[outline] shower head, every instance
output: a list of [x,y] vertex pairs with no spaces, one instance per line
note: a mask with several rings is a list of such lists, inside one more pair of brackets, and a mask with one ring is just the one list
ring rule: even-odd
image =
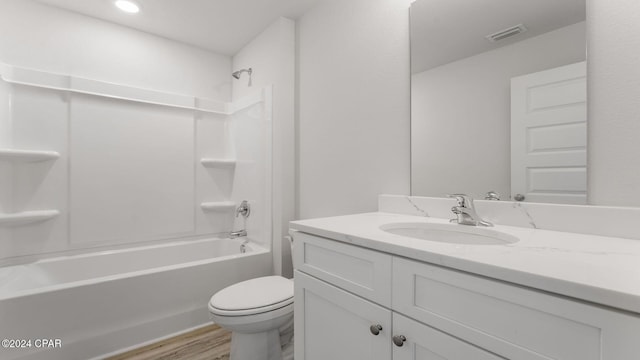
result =
[[237,71],[233,72],[232,75],[235,79],[240,79],[241,74],[244,72],[247,72],[251,77],[252,72],[252,68],[247,68],[249,69],[244,69]]
[[241,75],[243,72],[247,72],[249,75],[249,79],[248,86],[251,87],[252,85],[252,68],[247,68],[249,69],[242,69],[238,71],[233,72],[232,75],[235,79],[240,79]]

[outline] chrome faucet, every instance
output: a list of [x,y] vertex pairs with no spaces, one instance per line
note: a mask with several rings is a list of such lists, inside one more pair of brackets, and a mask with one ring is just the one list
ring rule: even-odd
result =
[[229,233],[229,237],[233,239],[233,238],[246,237],[247,235],[247,231],[244,229],[237,231],[233,231]]
[[249,217],[250,213],[250,206],[247,200],[243,200],[239,207],[236,210],[236,217],[239,217],[237,216],[242,215],[245,219]]
[[452,207],[451,209],[454,214],[456,214],[457,218],[451,219],[450,222],[457,223],[462,225],[481,226],[493,226],[493,224],[482,219],[478,215],[475,210],[472,197],[468,195],[462,194],[448,194],[447,196],[451,198],[455,198],[457,202],[457,206]]
[[[243,200],[240,205],[236,210],[236,218],[242,215],[245,220],[245,226],[246,224],[246,219],[249,217],[250,213],[250,206],[247,200]],[[233,239],[233,238],[246,237],[247,233],[246,229],[242,229],[237,231],[233,231],[229,233],[229,237]]]

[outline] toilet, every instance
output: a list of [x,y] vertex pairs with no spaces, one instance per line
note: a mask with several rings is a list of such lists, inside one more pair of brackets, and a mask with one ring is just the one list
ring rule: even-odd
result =
[[231,351],[230,360],[283,360],[282,349],[283,342],[290,341],[293,335],[293,299],[294,289],[292,280],[279,276],[266,276],[237,283],[221,290],[211,297],[208,307],[211,321],[232,332]]
[[[266,276],[248,280],[231,285],[219,291],[212,296],[208,305],[210,319],[215,323],[232,332],[230,360],[293,360],[293,346],[294,284],[293,280],[280,276]],[[294,246],[292,237],[286,236],[290,243],[292,254]]]

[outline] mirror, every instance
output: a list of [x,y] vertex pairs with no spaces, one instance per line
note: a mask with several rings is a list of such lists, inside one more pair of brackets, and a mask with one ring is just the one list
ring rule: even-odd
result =
[[411,7],[411,191],[412,195],[441,197],[448,193],[465,193],[484,200],[488,192],[495,192],[501,200],[586,204],[586,65],[585,0],[416,0]]

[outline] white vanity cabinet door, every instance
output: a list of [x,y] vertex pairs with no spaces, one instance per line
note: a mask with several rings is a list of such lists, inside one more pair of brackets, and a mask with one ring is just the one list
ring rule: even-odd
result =
[[576,301],[564,297],[552,295],[490,279],[394,256],[393,265],[393,310],[507,358],[517,360],[623,360],[640,359],[640,317],[634,315]]
[[[295,297],[294,301],[295,313],[294,317],[295,325],[295,360],[390,360],[392,355],[391,328],[392,330],[391,311],[296,270],[295,275]],[[378,335],[374,335],[370,329],[372,325],[380,325],[381,329]]]
[[393,328],[395,336],[403,335],[406,339],[402,347],[394,346],[393,351],[393,360],[504,360],[504,358],[494,355],[484,350],[455,338],[430,327],[398,314],[394,312],[393,317]]

